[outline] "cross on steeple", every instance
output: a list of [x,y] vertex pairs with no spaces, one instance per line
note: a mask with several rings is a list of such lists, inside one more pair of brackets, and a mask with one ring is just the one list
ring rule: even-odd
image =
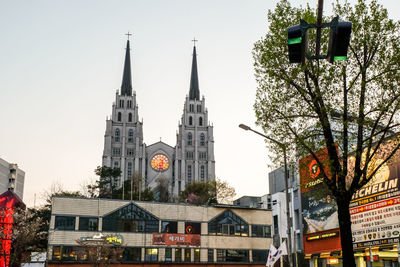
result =
[[195,39],[195,38],[191,41],[194,43],[194,47],[195,45],[195,44],[198,40]]
[[129,30],[127,34],[124,35],[127,35],[128,41],[129,39],[132,34],[130,34]]

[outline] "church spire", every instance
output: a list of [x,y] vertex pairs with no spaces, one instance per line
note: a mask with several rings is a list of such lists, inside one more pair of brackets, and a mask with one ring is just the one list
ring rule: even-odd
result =
[[195,42],[198,40],[195,39],[191,41],[193,41],[194,42],[193,53],[192,65],[191,74],[190,84],[189,99],[192,100],[200,100],[199,84],[198,79],[197,65],[196,50]]
[[130,45],[129,36],[131,35],[128,31],[128,34],[126,34],[128,37],[126,48],[125,60],[124,67],[122,83],[121,88],[121,95],[132,95],[132,84],[131,71],[130,52]]

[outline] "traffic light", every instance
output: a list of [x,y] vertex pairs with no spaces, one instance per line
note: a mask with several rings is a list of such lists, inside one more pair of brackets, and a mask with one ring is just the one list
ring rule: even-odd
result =
[[328,59],[331,64],[335,61],[339,61],[346,60],[347,56],[348,46],[349,46],[352,27],[352,23],[347,21],[343,21],[339,22],[337,17],[332,20],[331,24],[330,35],[328,50]]
[[307,33],[308,25],[304,20],[300,20],[300,24],[287,28],[288,41],[289,61],[291,63],[304,63],[307,49],[308,41],[308,35]]

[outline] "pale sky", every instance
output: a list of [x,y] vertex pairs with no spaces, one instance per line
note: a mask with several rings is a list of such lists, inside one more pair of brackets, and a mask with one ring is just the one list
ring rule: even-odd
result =
[[[106,116],[110,116],[116,90],[121,86],[126,32],[132,32],[131,53],[133,84],[139,107],[139,116],[144,122],[144,141],[148,145],[161,140],[172,146],[176,145],[176,132],[182,113],[185,97],[189,90],[193,38],[198,39],[197,45],[200,94],[205,96],[210,120],[214,126],[216,175],[236,189],[237,197],[248,195],[262,196],[268,192],[267,177],[269,172],[267,150],[261,137],[238,128],[239,123],[244,123],[256,129],[253,107],[257,85],[254,78],[252,51],[253,44],[267,32],[267,10],[275,8],[276,0],[253,0],[249,1],[229,0],[149,0],[145,1],[133,0],[108,1],[104,0],[38,0],[12,1],[0,0],[0,157],[9,162],[15,163],[26,172],[25,181],[24,200],[28,206],[33,206],[35,193],[39,203],[42,192],[47,189],[55,182],[60,183],[68,190],[79,190],[82,183],[95,177],[93,170],[101,163],[103,148]],[[392,18],[399,19],[400,9],[395,0],[381,0]],[[308,2],[315,7],[318,1],[292,0],[294,5],[304,5]],[[331,1],[325,1],[325,10],[329,13]]]

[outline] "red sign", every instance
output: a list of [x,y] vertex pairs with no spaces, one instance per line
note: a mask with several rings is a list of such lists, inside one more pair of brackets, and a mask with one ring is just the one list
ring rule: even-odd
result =
[[200,235],[196,234],[179,234],[159,233],[153,233],[153,245],[157,245],[176,246],[195,246],[199,247],[200,245]]

